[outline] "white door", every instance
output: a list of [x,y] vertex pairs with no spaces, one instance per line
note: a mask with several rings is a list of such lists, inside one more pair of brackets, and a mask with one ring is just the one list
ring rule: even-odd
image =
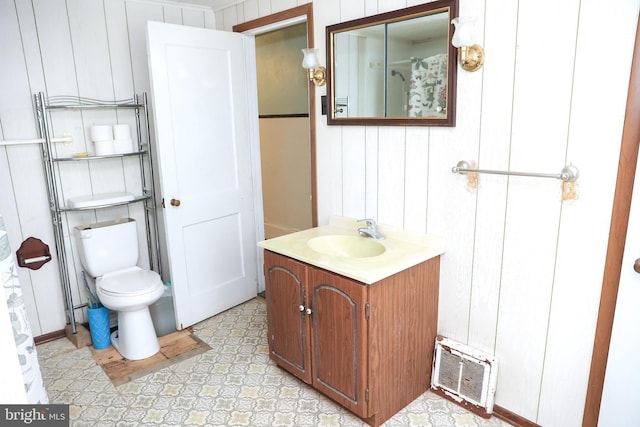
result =
[[252,171],[251,144],[257,145],[258,125],[254,39],[240,34],[149,21],[147,39],[160,184],[165,206],[163,213],[177,327],[182,329],[254,297],[257,292],[257,258],[254,198],[252,191]]
[[622,263],[622,267],[607,365],[598,424],[601,427],[640,426],[640,288],[640,274],[634,270],[634,264],[640,257],[640,163],[636,172],[625,246]]

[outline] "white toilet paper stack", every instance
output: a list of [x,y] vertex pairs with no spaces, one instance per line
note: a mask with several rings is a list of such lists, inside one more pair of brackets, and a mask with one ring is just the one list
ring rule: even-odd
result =
[[105,155],[109,155],[114,154],[114,149],[112,127],[109,125],[95,125],[91,127],[91,139],[95,145],[95,155],[100,156]]
[[114,148],[115,152],[119,154],[126,153],[130,153],[134,151],[134,147],[132,141],[130,128],[128,124],[117,124],[113,126],[114,144]]

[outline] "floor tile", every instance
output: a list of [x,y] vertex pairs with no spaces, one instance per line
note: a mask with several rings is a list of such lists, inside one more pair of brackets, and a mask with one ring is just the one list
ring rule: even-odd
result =
[[[310,426],[363,427],[368,425],[355,416],[276,366],[269,358],[266,334],[266,316],[264,300],[254,299],[193,326],[193,334],[211,346],[212,350],[117,387],[113,385],[102,369],[94,362],[88,348],[77,349],[66,338],[43,344],[38,346],[38,355],[45,384],[51,403],[70,403],[71,426],[282,426],[303,427]],[[386,422],[384,427],[417,426],[442,427],[501,427],[509,425],[493,417],[488,420],[477,416],[454,404],[430,392],[426,392]]]

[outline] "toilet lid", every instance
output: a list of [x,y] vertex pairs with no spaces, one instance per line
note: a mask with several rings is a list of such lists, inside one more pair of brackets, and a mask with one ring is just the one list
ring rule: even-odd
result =
[[106,274],[99,278],[97,283],[103,292],[111,295],[136,296],[141,295],[155,291],[158,287],[162,287],[162,281],[158,273],[150,270],[145,270],[138,267],[129,268]]

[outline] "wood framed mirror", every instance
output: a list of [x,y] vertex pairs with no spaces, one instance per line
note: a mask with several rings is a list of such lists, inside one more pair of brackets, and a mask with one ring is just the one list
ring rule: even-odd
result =
[[457,65],[456,49],[451,43],[454,28],[450,21],[458,15],[458,0],[437,0],[428,3],[328,26],[326,30],[327,62],[327,121],[329,125],[426,126],[455,126]]

